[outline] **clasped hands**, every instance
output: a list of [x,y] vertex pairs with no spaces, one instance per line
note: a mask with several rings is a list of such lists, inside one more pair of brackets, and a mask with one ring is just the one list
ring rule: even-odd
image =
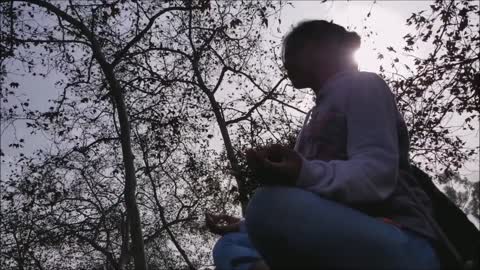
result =
[[298,153],[293,150],[278,144],[275,144],[270,146],[246,150],[246,157],[249,168],[261,185],[284,185],[293,186],[296,182],[302,166],[302,159]]
[[[247,150],[246,155],[247,163],[255,177],[263,185],[295,185],[297,179],[302,165],[302,159],[298,153],[293,150],[277,144],[275,144],[270,146]],[[241,219],[224,214],[219,214],[205,213],[206,225],[209,231],[216,234],[223,235],[227,233],[239,231]]]

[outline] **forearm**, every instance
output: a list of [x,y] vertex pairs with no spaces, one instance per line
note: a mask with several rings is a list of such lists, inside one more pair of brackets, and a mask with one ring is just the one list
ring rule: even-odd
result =
[[363,160],[349,160],[345,161],[341,160],[326,161],[316,160],[303,160],[299,177],[297,180],[297,186],[315,193],[323,197],[347,204],[372,202],[381,201],[387,198],[393,191],[395,187],[398,170],[396,164],[398,160],[393,154],[384,153],[372,158]]

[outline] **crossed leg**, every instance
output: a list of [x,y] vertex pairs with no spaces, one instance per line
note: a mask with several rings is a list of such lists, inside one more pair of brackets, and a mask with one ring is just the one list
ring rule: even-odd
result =
[[272,269],[414,269],[440,269],[439,260],[429,240],[415,233],[405,229],[401,229],[338,203],[323,198],[313,193],[298,188],[288,187],[263,187],[258,189],[250,201],[246,215],[246,224],[249,240],[261,256]]

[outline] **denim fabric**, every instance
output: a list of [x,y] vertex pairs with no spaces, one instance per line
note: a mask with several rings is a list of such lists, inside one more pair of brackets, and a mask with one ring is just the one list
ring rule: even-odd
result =
[[227,234],[219,239],[213,250],[213,257],[217,270],[247,270],[256,259],[264,259],[273,270],[284,269],[390,269],[408,270],[413,269],[441,269],[439,259],[429,239],[408,229],[402,229],[343,205],[323,198],[311,192],[291,187],[263,187],[258,189],[249,204],[246,215],[246,220],[240,232]]
[[252,263],[262,258],[260,254],[256,251],[248,237],[244,224],[243,222],[241,232],[229,233],[221,237],[216,243],[213,249],[213,256],[216,270],[248,270]]

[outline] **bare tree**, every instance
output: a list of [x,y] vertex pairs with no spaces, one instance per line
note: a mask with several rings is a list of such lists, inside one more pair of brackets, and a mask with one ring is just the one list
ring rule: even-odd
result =
[[[62,72],[66,78],[56,83],[64,89],[46,112],[29,108],[32,101],[16,96],[19,82],[10,82],[1,94],[11,107],[2,109],[2,122],[8,124],[24,121],[32,133],[45,133],[52,141],[51,149],[40,149],[32,156],[21,156],[13,165],[9,180],[2,182],[2,189],[8,191],[2,201],[11,211],[3,213],[11,222],[19,208],[39,220],[35,224],[25,223],[35,241],[24,242],[33,253],[16,254],[24,248],[14,244],[15,235],[23,234],[7,223],[2,223],[11,241],[5,250],[19,266],[19,258],[39,258],[37,264],[49,268],[64,268],[71,260],[53,262],[45,258],[47,253],[67,244],[69,248],[57,256],[66,256],[87,268],[102,265],[110,269],[130,269],[132,256],[136,268],[165,266],[176,267],[184,263],[192,270],[197,263],[190,258],[196,253],[184,247],[189,243],[187,232],[204,233],[194,222],[198,213],[206,208],[218,207],[223,196],[218,195],[226,178],[233,176],[240,191],[241,203],[245,205],[244,176],[240,174],[231,135],[238,125],[249,121],[270,102],[282,106],[279,96],[286,91],[282,86],[283,76],[277,68],[260,66],[269,57],[263,48],[262,32],[270,17],[278,13],[281,4],[266,1],[252,2],[169,1],[160,5],[148,2],[102,1],[80,3],[33,1],[2,1],[2,35],[2,75],[8,75],[8,63],[23,63],[32,76],[49,76],[42,67]],[[223,148],[227,149],[228,165],[217,159],[219,152],[208,147],[215,138],[211,130],[216,127],[220,130]],[[177,260],[169,247],[164,246],[166,241],[172,242],[181,259]],[[25,141],[20,138],[10,146],[21,148]],[[218,170],[227,166],[230,170]],[[11,102],[18,97],[19,103]]]

